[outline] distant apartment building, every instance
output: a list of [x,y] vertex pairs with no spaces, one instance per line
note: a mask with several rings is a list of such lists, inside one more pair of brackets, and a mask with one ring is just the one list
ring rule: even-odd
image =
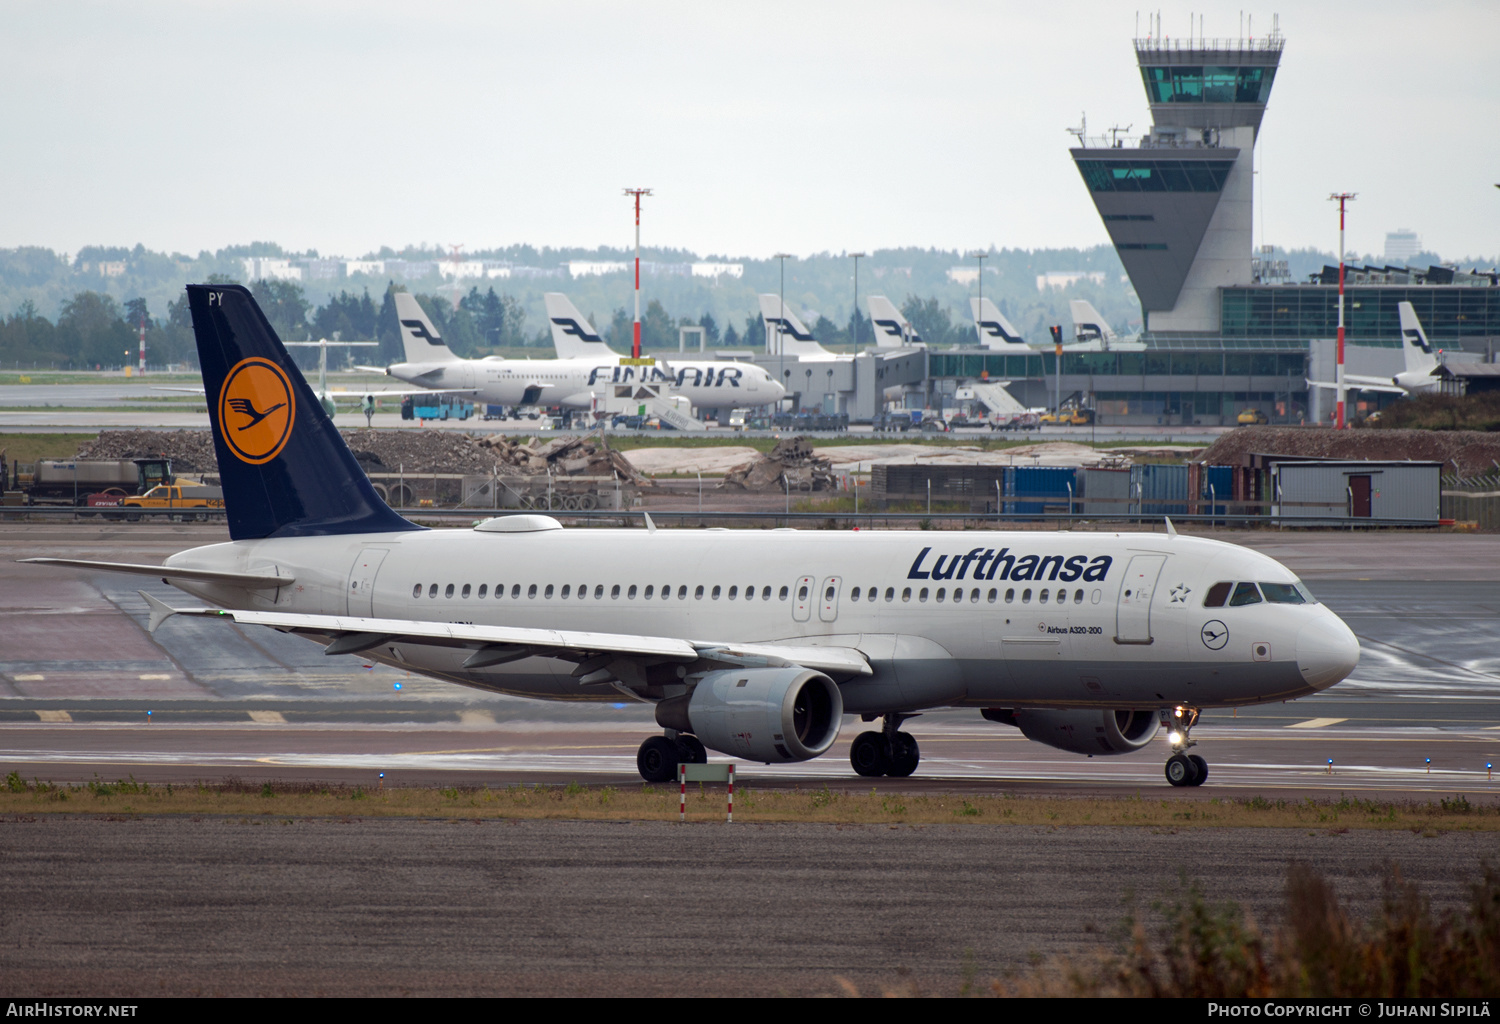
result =
[[623,261],[597,261],[573,260],[566,264],[569,275],[574,278],[589,276],[600,276],[628,271],[632,265]]
[[126,261],[85,261],[78,266],[83,273],[94,273],[104,277],[120,277],[126,272]]
[[1384,261],[1389,264],[1402,265],[1422,251],[1421,237],[1411,229],[1404,228],[1386,234],[1384,253]]
[[1105,281],[1105,273],[1101,271],[1084,272],[1076,271],[1053,271],[1039,274],[1036,279],[1038,291],[1045,291],[1049,288],[1069,288],[1081,280],[1086,280],[1101,284]]
[[743,264],[739,263],[694,262],[691,266],[691,276],[714,278],[725,277],[742,278],[744,269]]
[[290,259],[281,257],[245,257],[241,259],[246,279],[250,281],[261,280],[276,280],[299,281],[304,277],[303,268]]

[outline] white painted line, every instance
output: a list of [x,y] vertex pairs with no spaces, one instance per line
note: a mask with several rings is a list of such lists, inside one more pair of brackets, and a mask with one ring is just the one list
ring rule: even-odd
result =
[[248,714],[252,721],[263,724],[286,724],[286,720],[281,712],[277,711],[257,710],[259,711],[249,711]]
[[148,674],[139,674],[138,679],[144,681],[149,681],[168,680],[172,678],[171,674],[160,673],[150,673]]
[[13,676],[14,681],[23,682],[41,681],[45,679],[44,674],[22,674]]
[[58,723],[67,723],[73,721],[69,712],[62,710],[39,710],[35,712],[41,722]]
[[1309,729],[1325,727],[1338,724],[1349,720],[1345,718],[1315,718],[1303,722],[1297,723],[1287,726],[1287,728]]

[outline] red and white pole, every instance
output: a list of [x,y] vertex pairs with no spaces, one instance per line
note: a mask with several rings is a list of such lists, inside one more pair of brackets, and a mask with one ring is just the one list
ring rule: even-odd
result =
[[1337,327],[1336,370],[1335,380],[1336,392],[1336,429],[1343,430],[1346,426],[1345,347],[1345,224],[1346,202],[1355,198],[1356,193],[1335,193],[1328,198],[1338,201],[1340,213],[1339,246],[1338,318]]
[[640,280],[640,224],[641,196],[652,194],[652,189],[624,189],[625,194],[634,197],[635,215],[635,271],[634,294],[634,313],[632,358],[637,359],[641,358]]
[[145,347],[145,324],[143,316],[139,322],[139,374],[144,375],[146,367]]

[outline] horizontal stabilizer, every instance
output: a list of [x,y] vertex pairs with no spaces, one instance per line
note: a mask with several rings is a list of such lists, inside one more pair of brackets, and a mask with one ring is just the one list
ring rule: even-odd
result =
[[285,587],[295,582],[295,576],[258,573],[245,573],[172,567],[171,566],[93,561],[43,557],[17,560],[23,562],[54,565],[143,576],[161,579],[203,583],[222,583],[254,589]]

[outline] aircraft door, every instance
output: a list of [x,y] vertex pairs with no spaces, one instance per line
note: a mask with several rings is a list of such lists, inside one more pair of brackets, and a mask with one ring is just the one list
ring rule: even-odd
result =
[[350,572],[347,591],[347,614],[362,617],[373,617],[373,605],[374,583],[381,564],[387,553],[387,549],[368,548],[361,551]]
[[797,580],[793,590],[793,617],[795,621],[804,622],[810,619],[812,603],[817,600],[817,596],[812,592],[817,582],[814,576],[803,576]]
[[832,622],[836,620],[838,612],[839,589],[842,583],[842,578],[837,576],[829,578],[824,581],[821,589],[819,607],[820,619],[825,622]]
[[1150,644],[1152,640],[1150,628],[1150,608],[1158,577],[1166,560],[1166,555],[1133,555],[1127,568],[1118,598],[1116,642],[1122,644]]

